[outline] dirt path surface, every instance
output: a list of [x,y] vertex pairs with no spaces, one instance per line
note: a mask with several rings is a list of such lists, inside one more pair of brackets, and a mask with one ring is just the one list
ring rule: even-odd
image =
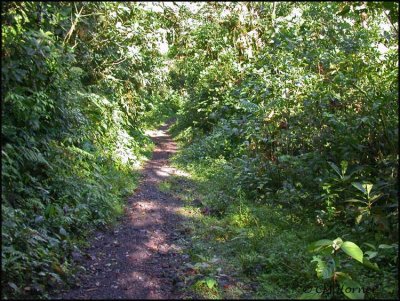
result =
[[60,295],[61,299],[163,299],[182,298],[178,288],[183,285],[178,279],[179,270],[184,264],[185,260],[181,250],[185,241],[179,227],[184,218],[178,211],[183,206],[181,201],[158,190],[157,184],[173,174],[181,173],[168,165],[168,157],[178,149],[166,131],[169,125],[167,123],[157,130],[149,133],[156,145],[152,158],[144,167],[140,184],[134,195],[129,198],[127,208],[121,223],[115,228],[106,232],[97,232],[87,252],[89,256],[83,260],[82,264],[88,272],[80,278],[80,286]]

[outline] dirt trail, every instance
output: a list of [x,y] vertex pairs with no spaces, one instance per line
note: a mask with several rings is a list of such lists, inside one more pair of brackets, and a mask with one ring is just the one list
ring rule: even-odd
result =
[[183,206],[181,201],[158,190],[157,184],[172,174],[181,173],[168,165],[168,157],[176,151],[177,147],[166,131],[169,125],[165,124],[156,131],[152,131],[150,135],[156,145],[152,158],[145,166],[142,172],[142,179],[138,188],[129,199],[126,211],[121,223],[115,228],[106,232],[98,232],[91,242],[91,246],[86,252],[90,255],[82,263],[88,273],[81,278],[80,286],[60,295],[62,299],[163,299],[180,298],[178,272],[183,265],[185,261],[180,251],[184,242],[184,237],[179,227],[184,218],[177,211]]

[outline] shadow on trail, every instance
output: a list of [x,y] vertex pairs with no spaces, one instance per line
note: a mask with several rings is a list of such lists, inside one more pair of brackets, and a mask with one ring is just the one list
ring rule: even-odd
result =
[[169,125],[167,124],[150,134],[156,146],[152,159],[145,166],[142,172],[142,180],[134,195],[129,198],[124,217],[117,227],[106,232],[98,232],[92,240],[91,245],[86,251],[89,255],[82,263],[87,272],[81,278],[81,282],[79,286],[61,295],[62,299],[156,299],[179,298],[181,294],[178,289],[179,281],[179,269],[184,266],[185,260],[181,250],[187,242],[180,226],[186,218],[177,212],[184,206],[182,201],[158,190],[157,184],[174,174],[178,175],[178,171],[168,165],[168,157],[178,149],[166,132]]

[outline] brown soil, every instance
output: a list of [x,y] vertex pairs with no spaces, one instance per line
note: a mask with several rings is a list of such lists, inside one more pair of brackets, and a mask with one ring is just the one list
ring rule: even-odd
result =
[[84,275],[79,275],[80,281],[77,287],[60,294],[59,298],[66,299],[160,299],[183,298],[180,289],[183,285],[178,276],[180,269],[184,265],[186,256],[181,252],[185,241],[185,236],[180,230],[184,217],[177,211],[183,206],[182,201],[160,191],[157,184],[172,174],[180,173],[168,165],[168,157],[177,150],[177,146],[166,132],[168,123],[156,131],[152,132],[151,136],[156,145],[152,158],[145,166],[142,173],[142,179],[138,188],[128,200],[126,211],[121,223],[113,229],[105,232],[97,232],[90,243],[90,248],[85,251],[89,254],[81,263],[87,271]]

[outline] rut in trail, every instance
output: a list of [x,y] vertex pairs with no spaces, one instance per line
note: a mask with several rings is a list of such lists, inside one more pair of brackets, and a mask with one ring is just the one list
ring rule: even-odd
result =
[[168,157],[178,149],[166,131],[170,125],[166,124],[150,134],[156,145],[152,158],[145,166],[142,172],[142,179],[138,188],[129,199],[126,211],[121,223],[115,228],[106,232],[98,232],[92,241],[88,251],[89,255],[82,264],[88,272],[82,278],[79,286],[60,295],[64,299],[154,299],[181,298],[180,293],[176,284],[180,285],[178,277],[179,268],[185,264],[181,251],[184,235],[178,229],[184,218],[178,212],[182,205],[182,201],[158,190],[157,184],[172,174],[180,174],[178,170],[171,168],[168,164]]

